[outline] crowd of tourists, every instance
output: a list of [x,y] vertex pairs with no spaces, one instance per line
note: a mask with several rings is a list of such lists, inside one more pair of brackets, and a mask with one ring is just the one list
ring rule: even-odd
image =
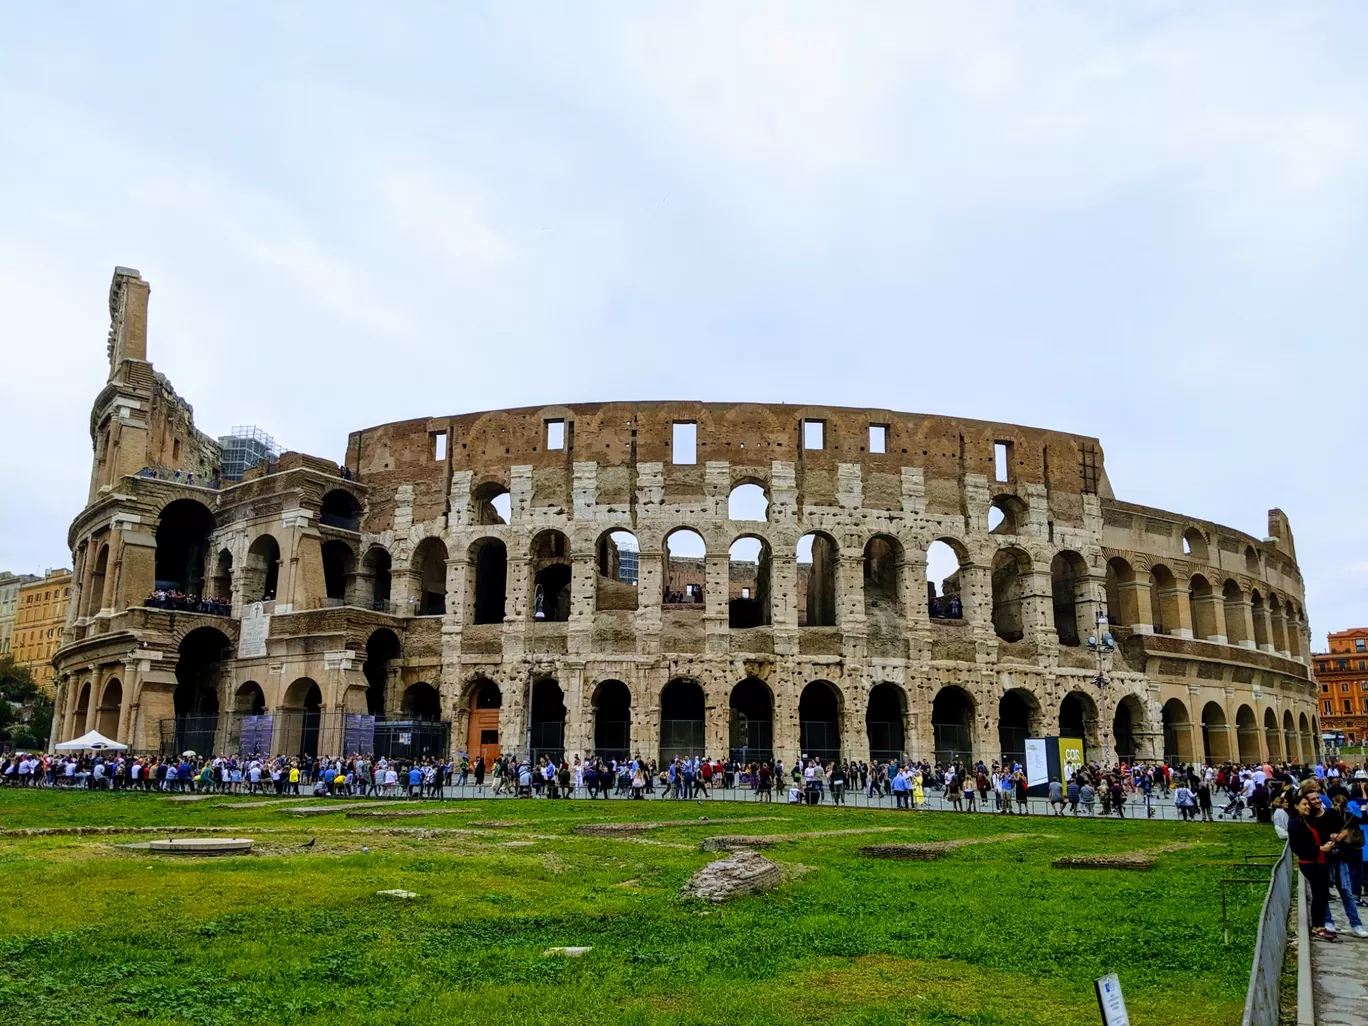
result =
[[231,616],[231,603],[227,600],[188,595],[176,590],[168,590],[159,588],[145,599],[144,606],[148,608],[156,608],[221,616]]
[[1337,935],[1331,902],[1332,890],[1339,899],[1351,932],[1358,938],[1368,938],[1359,910],[1368,906],[1364,893],[1364,852],[1365,830],[1368,826],[1368,776],[1360,770],[1350,778],[1342,772],[1309,777],[1295,786],[1283,787],[1272,800],[1274,827],[1280,837],[1286,838],[1311,893],[1309,916],[1314,938],[1325,941],[1336,941]]

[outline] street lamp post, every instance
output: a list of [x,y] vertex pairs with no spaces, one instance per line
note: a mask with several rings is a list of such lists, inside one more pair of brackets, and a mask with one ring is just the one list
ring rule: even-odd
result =
[[1115,642],[1111,633],[1107,631],[1108,619],[1104,610],[1097,613],[1097,628],[1095,634],[1088,637],[1088,647],[1095,652],[1097,659],[1097,675],[1094,681],[1098,688],[1101,700],[1102,732],[1104,751],[1104,768],[1109,769],[1111,765],[1110,748],[1110,720],[1108,714],[1107,693],[1110,682],[1106,676],[1106,662],[1115,652]]

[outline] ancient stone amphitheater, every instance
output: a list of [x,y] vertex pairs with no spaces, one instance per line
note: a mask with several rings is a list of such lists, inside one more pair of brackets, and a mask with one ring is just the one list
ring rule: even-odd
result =
[[[69,528],[77,591],[56,663],[60,685],[55,741],[96,728],[141,750],[256,750],[289,754],[543,752],[669,757],[675,754],[945,758],[1020,755],[1026,735],[1085,736],[1093,754],[1152,759],[1309,758],[1319,738],[1303,587],[1287,517],[1272,509],[1264,536],[1114,498],[1098,440],[1056,431],[876,409],[689,402],[595,403],[421,418],[353,432],[342,465],[289,451],[226,480],[219,443],[195,430],[191,409],[146,360],[147,282],[120,267],[111,286],[110,378],[90,413],[94,460],[88,504]],[[157,588],[220,601],[151,608],[144,602]],[[1089,646],[1102,614],[1117,650]]]

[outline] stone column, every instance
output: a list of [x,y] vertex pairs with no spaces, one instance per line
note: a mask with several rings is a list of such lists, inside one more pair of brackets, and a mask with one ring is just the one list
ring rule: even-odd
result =
[[1242,591],[1239,600],[1223,602],[1223,606],[1227,636],[1233,644],[1246,648],[1252,649],[1256,647],[1251,599]]
[[841,746],[843,759],[860,759],[868,761],[870,754],[866,716],[868,696],[871,685],[868,679],[842,678],[841,729]]
[[796,630],[798,626],[798,578],[796,556],[793,552],[771,551],[771,613],[773,626],[777,628],[787,628]]
[[1225,644],[1228,639],[1226,631],[1223,597],[1216,592],[1211,591],[1204,595],[1194,596],[1192,601],[1195,607],[1192,612],[1192,618],[1195,625],[1207,619],[1214,632],[1206,634],[1204,640]]
[[704,622],[706,652],[711,655],[726,655],[729,648],[729,606],[728,599],[730,562],[728,553],[718,554],[709,553],[705,557],[705,611]]
[[844,628],[862,626],[865,620],[864,592],[863,581],[864,562],[863,553],[855,553],[843,552],[836,560],[836,589],[837,623]]
[[972,563],[962,563],[960,570],[961,606],[963,618],[967,623],[986,628],[992,634],[992,589],[991,568],[985,565]]
[[1119,600],[1122,606],[1122,612],[1131,609],[1135,610],[1135,622],[1128,625],[1134,634],[1154,634],[1152,619],[1149,582],[1139,578],[1128,582],[1118,582],[1117,587]]
[[1257,644],[1258,650],[1271,653],[1275,652],[1272,629],[1269,613],[1268,605],[1264,603],[1257,607],[1251,606],[1253,625],[1251,636],[1256,639],[1261,636],[1265,639],[1264,643]]
[[1193,635],[1192,613],[1187,590],[1180,581],[1173,584],[1160,587],[1159,592],[1161,614],[1167,620],[1171,612],[1176,614],[1177,622],[1173,624],[1163,623],[1166,633],[1174,637],[1191,639]]
[[1052,580],[1049,571],[1033,570],[1021,576],[1023,636],[1039,645],[1044,637],[1057,638],[1053,624]]

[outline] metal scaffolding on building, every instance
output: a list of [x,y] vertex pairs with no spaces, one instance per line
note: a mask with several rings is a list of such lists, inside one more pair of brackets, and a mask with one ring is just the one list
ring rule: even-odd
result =
[[255,425],[234,426],[228,434],[219,438],[222,455],[223,479],[240,482],[245,472],[263,461],[274,465],[282,450],[270,435]]

